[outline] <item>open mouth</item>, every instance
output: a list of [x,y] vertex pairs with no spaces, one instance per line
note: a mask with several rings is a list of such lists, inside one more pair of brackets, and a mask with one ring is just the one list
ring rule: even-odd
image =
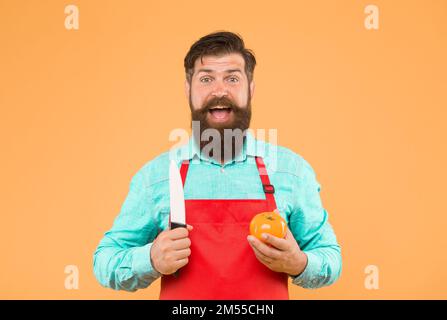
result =
[[232,112],[232,108],[231,107],[221,106],[217,106],[209,109],[209,113],[210,113],[212,119],[217,122],[223,122],[227,121],[230,117]]

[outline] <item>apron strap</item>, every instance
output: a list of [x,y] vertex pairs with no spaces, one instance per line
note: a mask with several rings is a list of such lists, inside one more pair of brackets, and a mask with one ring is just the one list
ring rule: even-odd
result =
[[255,158],[263,188],[268,204],[269,210],[274,211],[272,210],[277,209],[276,202],[274,196],[275,190],[274,186],[270,183],[270,181],[263,159],[260,157],[256,156]]
[[183,184],[183,188],[184,187],[188,170],[189,166],[189,160],[184,160],[182,163],[180,170],[180,174],[182,179]]
[[[267,202],[268,202],[268,208],[272,211],[277,208],[276,203],[274,196],[275,188],[270,182],[269,178],[263,159],[257,156],[255,158],[260,177]],[[189,160],[184,160],[181,165],[180,172],[182,180],[184,187],[186,179],[189,166]]]

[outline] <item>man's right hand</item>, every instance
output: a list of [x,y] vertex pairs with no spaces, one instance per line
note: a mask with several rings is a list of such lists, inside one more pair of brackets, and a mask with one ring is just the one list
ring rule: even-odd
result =
[[179,269],[187,264],[189,261],[188,257],[190,256],[191,252],[190,248],[191,242],[188,236],[193,227],[187,224],[187,228],[177,228],[170,230],[165,230],[158,235],[154,241],[151,248],[150,257],[153,267],[160,273],[166,275],[172,274]]

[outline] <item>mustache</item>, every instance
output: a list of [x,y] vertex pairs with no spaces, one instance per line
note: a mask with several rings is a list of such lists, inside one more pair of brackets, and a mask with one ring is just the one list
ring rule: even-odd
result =
[[216,97],[207,102],[203,107],[201,111],[202,112],[208,112],[211,108],[219,106],[223,106],[229,108],[233,110],[236,110],[241,109],[235,103],[228,98],[224,96],[222,97]]

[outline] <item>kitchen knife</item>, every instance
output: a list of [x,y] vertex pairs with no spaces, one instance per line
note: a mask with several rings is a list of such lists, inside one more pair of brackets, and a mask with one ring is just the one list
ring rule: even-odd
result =
[[[169,173],[170,207],[170,229],[173,229],[181,227],[186,227],[185,210],[185,203],[184,198],[183,185],[180,173],[175,161],[171,160],[170,163]],[[174,274],[175,277],[178,277],[179,271],[178,269]]]

